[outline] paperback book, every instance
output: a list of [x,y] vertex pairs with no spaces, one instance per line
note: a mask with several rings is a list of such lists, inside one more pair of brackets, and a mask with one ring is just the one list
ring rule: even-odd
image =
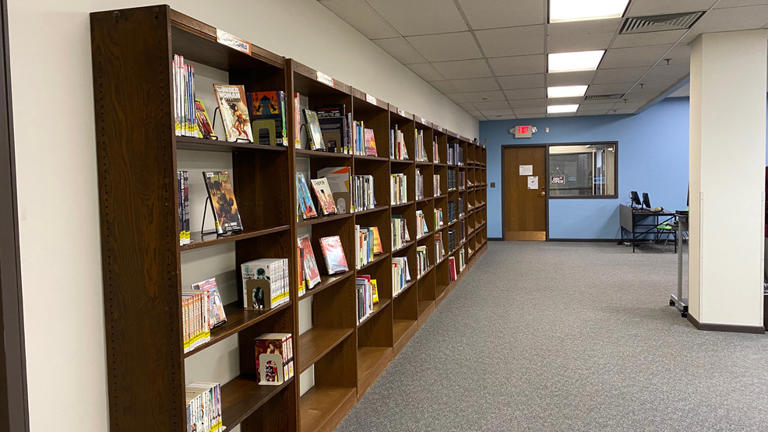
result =
[[322,211],[323,215],[331,215],[337,213],[333,195],[330,188],[328,180],[325,177],[317,179],[312,179],[311,181],[312,187],[318,200],[319,206]]
[[260,385],[279,385],[294,376],[293,334],[289,333],[265,333],[254,339],[254,353],[256,362],[257,380]]
[[304,109],[304,115],[306,120],[307,134],[309,141],[310,149],[322,151],[326,150],[318,118],[317,113],[308,109]]
[[287,258],[263,258],[246,262],[241,264],[242,291],[244,302],[244,310],[267,310],[289,302],[289,277],[290,271]]
[[304,272],[304,276],[307,283],[307,289],[313,289],[321,280],[316,260],[313,251],[310,238],[307,234],[298,238],[298,246],[301,248],[303,257],[302,265]]
[[297,178],[296,182],[297,186],[297,192],[298,214],[304,220],[317,217],[317,213],[308,187],[303,172],[297,172]]
[[341,241],[339,236],[338,235],[332,236],[320,238],[320,244],[323,254],[328,274],[331,275],[341,273],[348,271],[348,267]]
[[222,405],[221,386],[217,383],[193,383],[185,386],[186,414],[187,431],[222,432],[225,428],[222,424]]
[[262,145],[281,146],[286,146],[288,141],[287,134],[285,116],[285,93],[282,91],[267,91],[263,92],[249,92],[247,96],[252,132],[255,137],[255,142]]
[[216,233],[220,235],[243,231],[243,226],[239,213],[232,184],[230,175],[228,171],[203,171],[202,173],[208,194],[213,210]]
[[351,205],[350,199],[351,167],[346,166],[340,167],[329,167],[318,170],[317,176],[326,178],[335,203],[336,210],[338,214],[343,214],[351,212],[354,210]]
[[238,141],[244,141],[253,142],[253,139],[246,101],[244,87],[240,85],[214,84],[214,88],[224,126],[227,141],[233,142]]

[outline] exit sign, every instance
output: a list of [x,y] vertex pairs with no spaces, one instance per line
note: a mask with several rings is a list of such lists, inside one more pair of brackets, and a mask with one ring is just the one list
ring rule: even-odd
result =
[[517,138],[531,138],[534,131],[533,127],[529,125],[520,125],[510,130],[511,135],[512,134]]

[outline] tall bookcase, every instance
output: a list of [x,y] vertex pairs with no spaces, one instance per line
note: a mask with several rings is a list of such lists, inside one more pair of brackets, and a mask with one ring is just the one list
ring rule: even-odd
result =
[[[485,147],[292,60],[247,43],[248,54],[218,42],[216,28],[162,5],[91,13],[91,31],[99,184],[110,425],[112,432],[141,430],[186,431],[184,384],[204,365],[206,377],[221,376],[224,426],[245,431],[331,431],[384,370],[487,247]],[[171,60],[176,53],[197,64],[209,80],[245,85],[246,91],[281,90],[290,96],[297,92],[307,97],[310,108],[343,103],[355,118],[374,130],[379,155],[364,156],[319,152],[294,147],[293,97],[287,97],[288,147],[277,147],[175,136]],[[199,170],[213,168],[231,169],[244,232],[223,237],[193,234],[191,244],[179,247],[176,169]],[[314,179],[320,169],[336,166],[349,166],[355,174],[373,175],[377,205],[371,210],[297,221],[295,176],[300,171]],[[215,261],[232,287],[225,296],[227,323],[213,330],[210,342],[184,354],[181,324],[181,291],[206,260]],[[243,311],[234,273],[242,262],[264,257],[288,258],[291,266],[290,303],[263,312]],[[252,352],[238,348],[264,332],[294,333],[296,376],[279,386],[259,386],[254,379]],[[296,238],[308,234],[318,255],[321,236],[340,235],[351,270],[339,275],[323,275],[320,285],[298,296]],[[384,252],[362,268],[354,268],[354,225],[380,227]],[[380,301],[364,321],[357,323],[355,275],[369,274],[378,281]],[[392,257],[407,257],[413,280],[395,296],[392,289]],[[395,127],[404,132],[410,161],[393,160],[388,153],[390,129]],[[393,251],[390,222],[393,215],[403,215],[413,238]],[[408,180],[408,200],[402,204],[390,204],[390,174],[404,173]],[[416,275],[416,247],[426,245],[430,264],[422,274]],[[423,133],[428,161],[414,161],[415,131]],[[416,237],[416,214],[420,209],[427,217],[429,232]],[[463,160],[447,164],[449,146],[462,149]],[[415,197],[415,173],[424,175],[424,197]],[[439,233],[443,239],[446,255],[438,260],[434,242]],[[448,202],[464,203],[452,220],[447,217]],[[449,170],[464,181],[449,190],[446,183]],[[437,227],[432,216],[436,208],[443,210],[445,222]],[[449,257],[456,258],[457,280],[451,281]],[[201,210],[204,197],[196,190],[194,209]],[[448,249],[448,231],[456,232],[456,246]],[[434,190],[432,178],[440,174],[440,191]],[[460,257],[464,257],[467,265],[459,272]],[[201,223],[193,211],[193,228]]]

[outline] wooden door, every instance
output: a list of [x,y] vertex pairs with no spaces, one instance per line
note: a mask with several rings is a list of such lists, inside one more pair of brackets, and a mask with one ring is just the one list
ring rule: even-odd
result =
[[547,221],[546,216],[546,205],[547,201],[546,192],[547,183],[546,162],[546,148],[542,146],[528,146],[524,147],[504,147],[502,153],[503,163],[502,167],[503,177],[503,234],[505,240],[533,240],[542,241],[546,240]]

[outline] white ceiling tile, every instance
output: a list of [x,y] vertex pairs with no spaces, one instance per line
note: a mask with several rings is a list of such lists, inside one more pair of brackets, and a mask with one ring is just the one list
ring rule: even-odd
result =
[[481,53],[472,35],[468,32],[446,34],[408,37],[407,39],[415,48],[419,52],[431,62],[441,61],[460,60],[482,58]]
[[580,85],[589,84],[595,75],[595,71],[580,71],[576,72],[547,73],[547,86]]
[[656,46],[625,48],[619,48],[609,49],[606,53],[600,65],[601,69],[621,68],[647,66],[649,67],[662,57],[671,45],[654,45]]
[[532,74],[526,75],[505,76],[497,77],[502,89],[538,88],[545,87],[545,74]]
[[543,106],[546,110],[547,102],[547,98],[532,98],[534,99],[515,100],[509,101],[512,108],[516,110],[521,109],[525,110],[530,108],[537,109]]
[[455,80],[437,81],[430,83],[439,89],[444,93],[452,93],[475,92],[498,90],[498,86],[494,78],[480,78],[476,79],[467,79]]
[[[697,34],[715,32],[754,29],[762,28],[768,21],[768,5],[759,5],[734,8],[720,9],[716,9],[708,12],[694,25],[692,33]],[[686,40],[692,40],[687,37]]]
[[607,49],[622,20],[620,19],[605,19],[603,20],[596,20],[560,23],[550,24],[547,29],[548,35],[547,40],[548,42],[547,49],[549,53]]
[[486,56],[491,57],[516,56],[544,53],[545,25],[538,25],[534,26],[516,27],[487,30],[483,30],[475,32],[479,42]]
[[417,63],[422,63],[426,62],[425,58],[418,53],[404,38],[400,37],[391,38],[375,40],[374,42],[399,61],[404,64]]
[[417,1],[409,0],[367,0],[370,5],[377,11],[404,36],[454,32],[467,30],[464,20],[452,0],[421,0]]
[[473,78],[488,77],[493,75],[490,70],[485,59],[476,59],[472,60],[467,60],[443,62],[438,62],[431,64],[447,79],[454,79]]
[[447,80],[443,80],[439,81],[434,81],[429,83],[432,85],[444,94],[455,93],[459,92],[454,85],[453,81]]
[[525,89],[505,90],[504,92],[509,100],[521,100],[546,97],[546,88],[533,88],[531,89]]
[[416,63],[406,66],[409,68],[422,78],[427,81],[432,81],[443,80],[446,78],[441,75],[439,71],[433,67],[431,63]]
[[629,17],[640,16],[666,14],[684,12],[700,11],[709,9],[717,0],[631,0],[628,12],[624,15]]
[[673,65],[674,64],[667,65],[663,62],[654,68],[643,78],[648,81],[653,81],[663,79],[677,80],[686,76],[689,74],[689,65],[687,64],[679,65],[681,64]]
[[602,101],[602,102],[591,103],[588,101],[586,101],[580,105],[579,111],[586,111],[590,110],[595,111],[603,110],[604,111],[611,108],[615,105],[617,101],[607,102]]
[[641,78],[648,70],[648,67],[637,67],[633,68],[607,69],[598,69],[592,84],[610,84],[619,83],[634,82]]
[[508,57],[490,58],[489,62],[495,74],[499,76],[515,75],[541,73],[546,72],[546,59],[545,55],[531,55],[527,56],[520,56]]
[[751,6],[756,5],[768,5],[768,0],[720,0],[715,7],[715,9],[735,7]]
[[510,108],[509,104],[505,101],[485,101],[481,102],[477,102],[473,104],[475,108],[481,111],[494,110],[509,110]]
[[606,114],[605,110],[601,110],[603,111],[593,111],[595,112],[589,111],[584,112],[580,111],[577,111],[576,116],[593,116],[602,115]]
[[541,0],[458,0],[460,5],[473,29],[481,29],[544,24],[546,19],[546,3]]
[[498,101],[502,101],[506,100],[505,95],[500,91],[485,91],[481,92],[459,93],[452,93],[448,94],[448,97],[455,101],[466,102]]
[[633,34],[621,34],[617,36],[612,45],[612,48],[622,48],[644,46],[666,44],[671,44],[676,42],[685,34],[686,30],[672,30],[668,31],[664,31]]
[[481,112],[484,116],[490,120],[508,119],[512,119],[516,118],[515,113],[511,110],[481,110]]
[[587,91],[587,95],[622,94],[626,92],[635,82],[626,82],[628,83],[604,84],[599,84],[590,86]]
[[526,116],[531,115],[541,115],[546,114],[546,106],[534,106],[517,108],[513,111],[519,116],[526,115]]
[[399,33],[365,2],[357,0],[321,0],[321,4],[325,6],[346,22],[370,39],[374,39],[387,38],[399,36]]

